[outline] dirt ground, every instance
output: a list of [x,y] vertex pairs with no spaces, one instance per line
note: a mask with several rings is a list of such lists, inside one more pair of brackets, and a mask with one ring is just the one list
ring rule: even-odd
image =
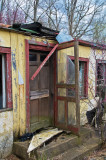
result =
[[88,156],[83,159],[84,160],[106,160],[106,144],[104,145],[103,145],[101,149],[95,151]]
[[4,159],[1,160],[22,160],[20,159],[14,155],[13,154],[8,157]]

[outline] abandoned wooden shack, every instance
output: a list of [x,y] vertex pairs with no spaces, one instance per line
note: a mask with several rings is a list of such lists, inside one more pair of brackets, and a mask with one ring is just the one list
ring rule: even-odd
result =
[[[101,45],[81,40],[74,40],[57,45],[59,43],[54,39],[59,32],[44,27],[38,23],[31,26],[27,25],[14,25],[8,28],[5,26],[0,26],[0,95],[0,158],[6,157],[12,150],[13,141],[21,135],[28,132],[33,132],[38,129],[50,126],[53,126],[67,130],[70,130],[78,134],[80,127],[80,125],[84,125],[87,121],[86,116],[86,112],[90,105],[90,100],[94,99],[94,95],[96,96],[99,84],[103,84],[106,85],[106,46]],[[45,59],[48,55],[48,61],[41,68],[35,76],[36,71]],[[99,75],[99,71],[97,71],[100,65],[103,66],[103,71],[101,77]],[[49,58],[48,54],[52,51],[52,54]],[[104,91],[105,94],[104,101],[106,97],[106,92]]]

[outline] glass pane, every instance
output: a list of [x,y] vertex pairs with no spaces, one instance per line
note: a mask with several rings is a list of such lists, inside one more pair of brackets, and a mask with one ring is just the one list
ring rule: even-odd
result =
[[73,97],[75,97],[75,88],[71,88],[73,89],[68,89],[68,96]]
[[2,58],[2,92],[3,100],[2,105],[3,103],[3,108],[6,108],[6,85],[5,80],[6,82],[5,71],[5,55],[3,53]]
[[81,62],[83,61],[79,62],[79,90],[80,94],[79,92],[80,96],[84,96],[84,63],[86,62]]
[[59,88],[58,91],[58,96],[66,96],[66,89],[64,88]]
[[64,101],[58,100],[58,122],[63,123],[65,123],[65,105]]
[[71,59],[69,58],[71,57],[68,57],[68,61],[67,65],[68,69],[67,74],[67,83],[70,84],[75,84],[75,65]]
[[64,63],[58,63],[58,73],[57,71],[58,79],[58,83],[62,83],[60,84],[66,83],[66,64]]
[[76,104],[73,102],[68,102],[68,125],[76,125]]

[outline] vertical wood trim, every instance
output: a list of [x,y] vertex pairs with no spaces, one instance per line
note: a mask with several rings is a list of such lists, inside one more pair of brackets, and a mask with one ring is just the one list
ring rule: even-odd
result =
[[79,89],[79,49],[78,44],[79,46],[78,41],[75,41],[74,44],[74,49],[75,63],[75,87],[76,97],[75,95],[76,103],[76,122],[79,132],[80,130],[80,104]]
[[17,138],[19,136],[20,124],[19,125],[20,118],[19,111],[20,113],[19,104],[19,92],[18,77],[18,55],[19,51],[18,48],[19,50],[18,41],[18,35],[14,33],[10,33],[11,39],[11,55],[12,71],[12,90],[13,106],[13,130],[14,138]]
[[29,93],[29,45],[28,40],[25,40],[25,46],[26,60],[26,125],[27,131],[30,131],[30,106]]
[[7,108],[12,108],[12,84],[11,71],[11,54],[6,54],[6,89],[7,97],[6,95],[7,104]]
[[[57,51],[54,55],[54,125],[56,125],[57,121],[57,111],[58,113],[57,106],[57,93],[56,82],[57,68],[57,64],[56,66],[57,62],[56,64],[57,56],[58,52]],[[57,78],[58,78],[58,77],[57,76]]]
[[[26,80],[25,75],[26,77],[25,72],[26,67],[25,64],[25,58],[26,60],[25,53],[25,42],[24,37],[20,34],[18,34],[18,54],[19,52],[18,57],[18,77],[19,93],[19,111],[20,109],[19,113],[20,119],[19,118],[20,128],[20,135],[21,137],[24,133],[25,135],[26,129],[26,103],[25,105],[26,101],[26,89],[25,78]],[[20,75],[22,79],[21,83],[20,81]]]

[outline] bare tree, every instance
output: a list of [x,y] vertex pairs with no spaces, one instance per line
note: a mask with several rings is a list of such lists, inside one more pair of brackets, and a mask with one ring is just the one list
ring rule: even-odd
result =
[[5,7],[6,0],[1,0],[0,5],[0,22],[3,22],[3,18],[4,20],[3,15]]
[[79,38],[86,34],[86,33],[91,31],[90,26],[95,16],[99,15],[103,7],[104,3],[104,2],[101,1],[101,2],[97,0],[93,1],[95,0],[87,0],[89,1],[84,0],[78,1],[80,0],[64,0],[66,15],[67,15],[69,30],[69,34],[73,36],[73,37],[77,37]]

